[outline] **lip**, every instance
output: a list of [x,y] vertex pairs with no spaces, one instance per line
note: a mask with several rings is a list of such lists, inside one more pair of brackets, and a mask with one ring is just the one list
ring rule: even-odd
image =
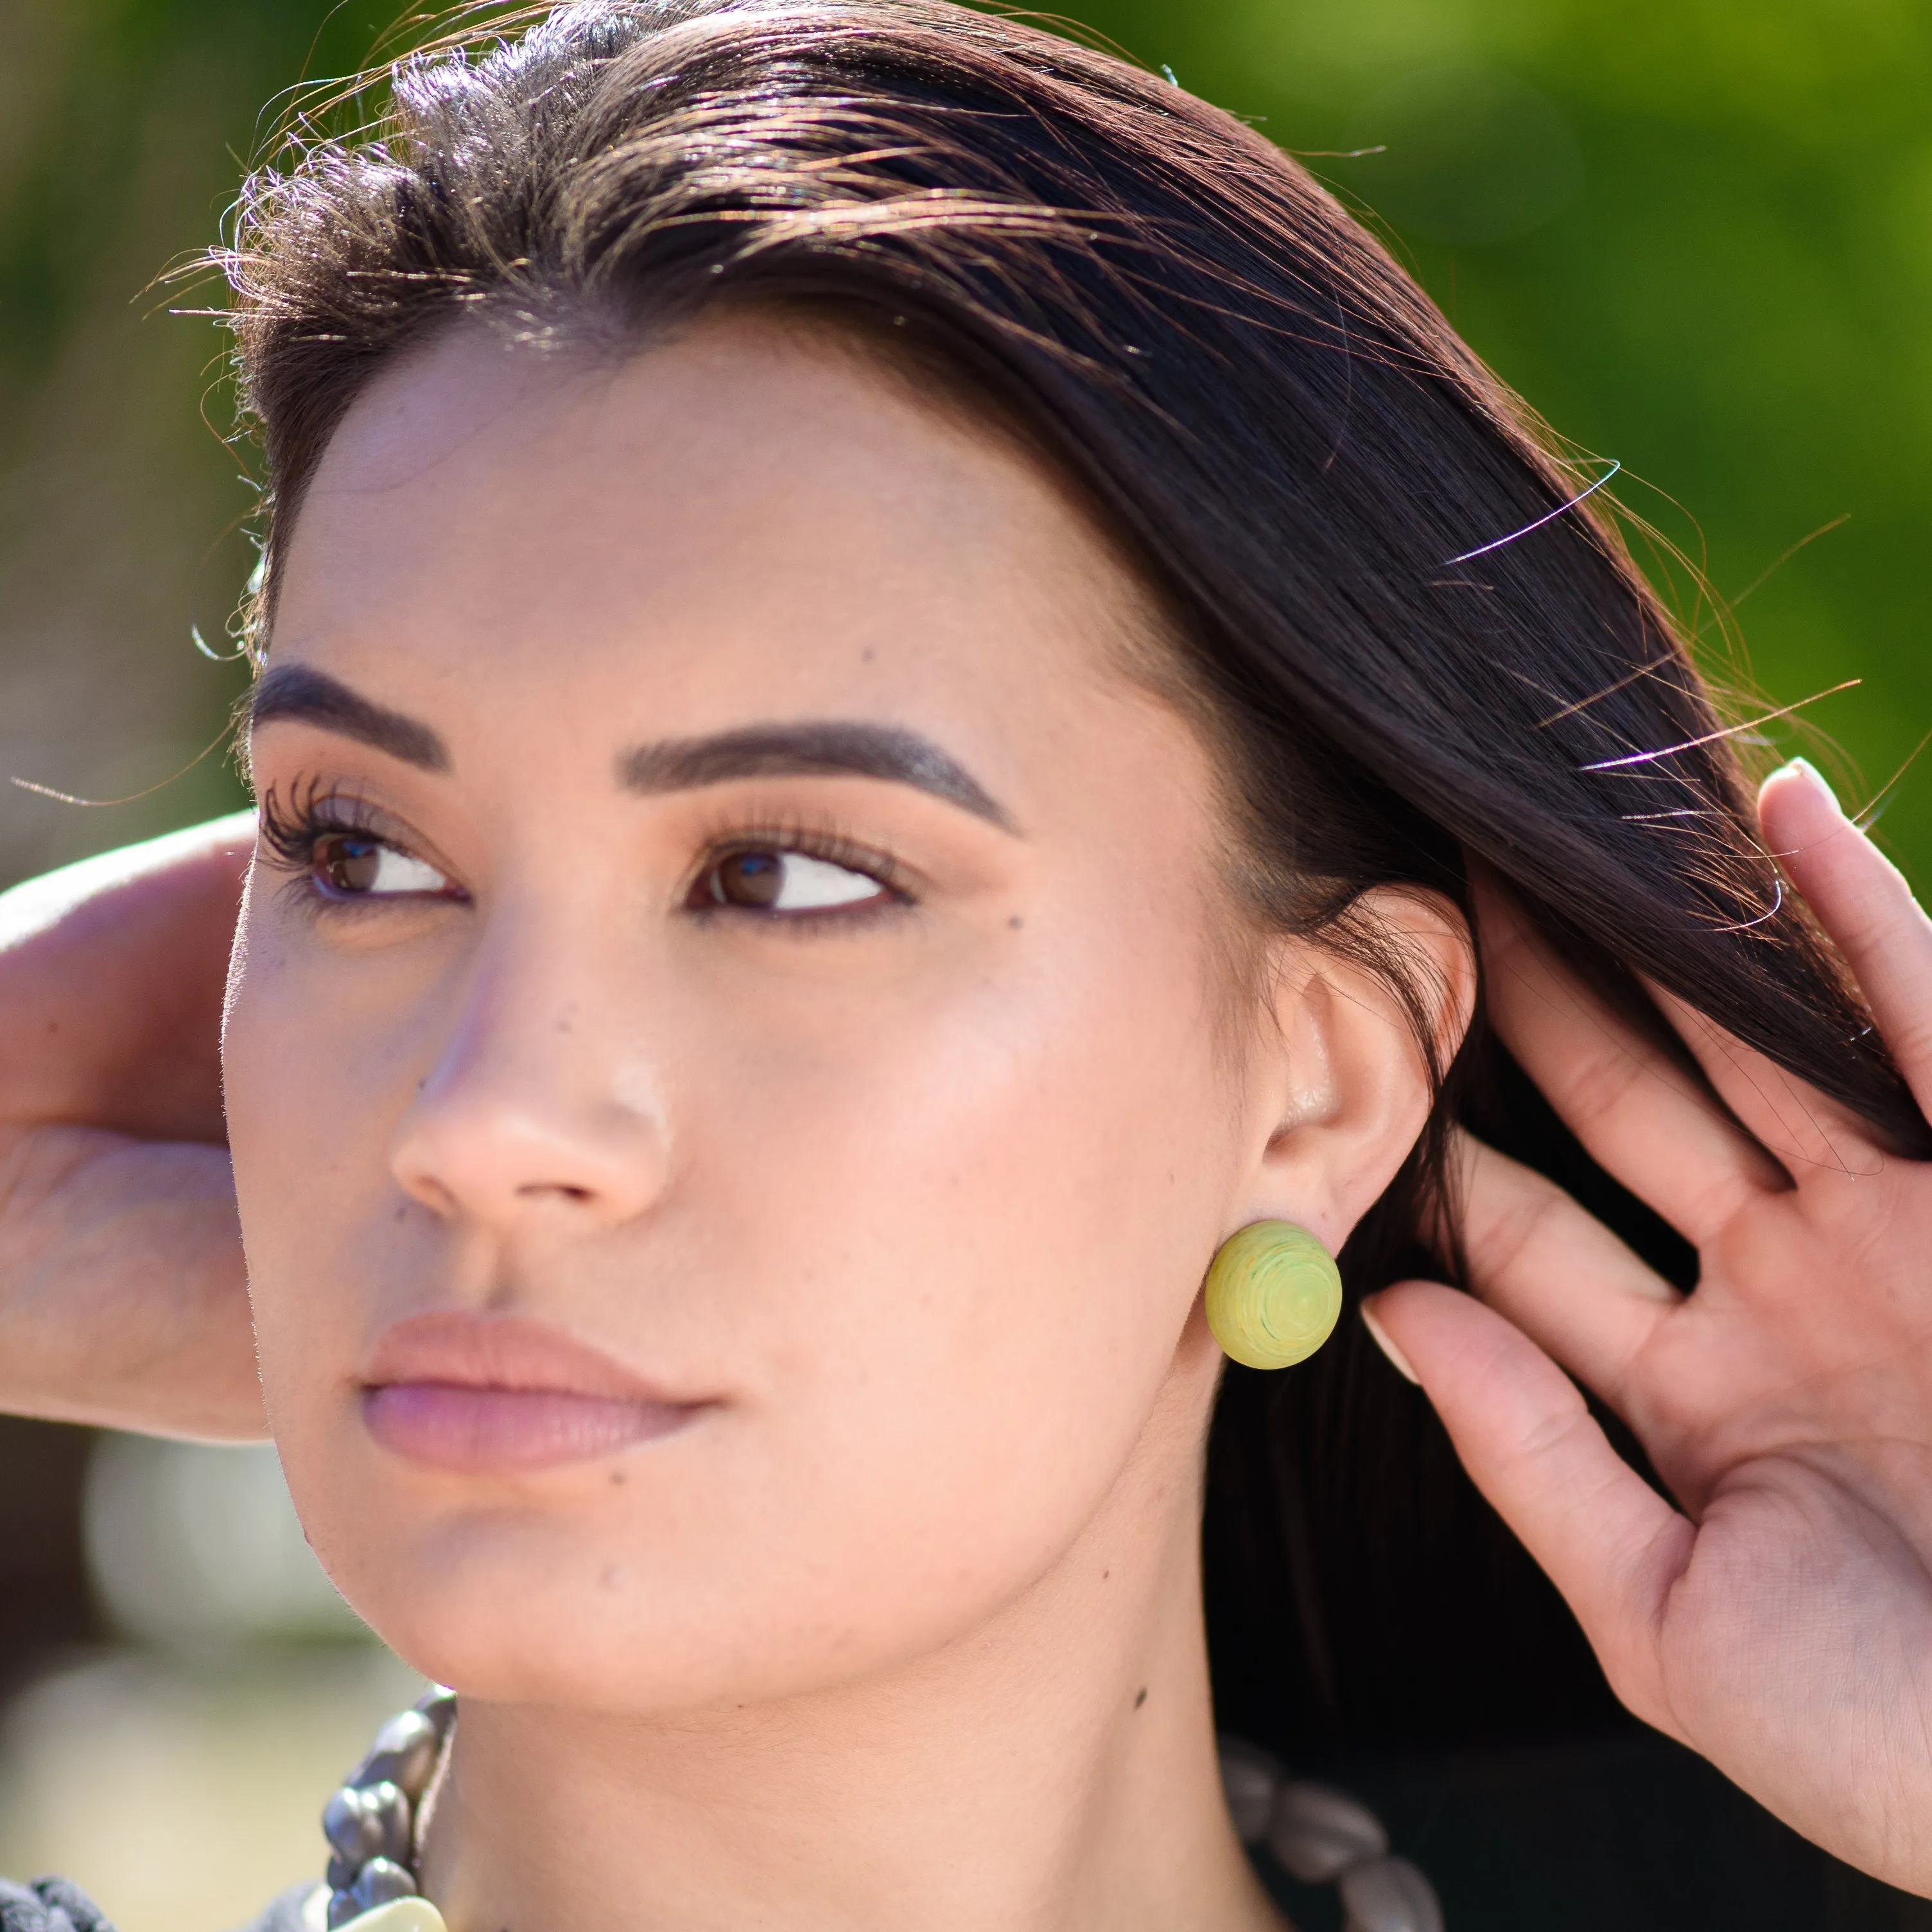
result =
[[534,1470],[602,1458],[678,1431],[712,1402],[676,1396],[650,1382],[615,1358],[557,1330],[523,1317],[448,1312],[412,1317],[380,1336],[361,1378],[364,1424],[379,1445],[409,1460],[458,1473],[488,1474]]

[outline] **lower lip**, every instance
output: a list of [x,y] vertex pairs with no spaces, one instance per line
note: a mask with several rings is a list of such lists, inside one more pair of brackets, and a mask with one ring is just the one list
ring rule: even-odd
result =
[[382,1448],[421,1464],[466,1473],[528,1471],[597,1460],[677,1431],[697,1413],[696,1406],[584,1396],[555,1390],[519,1390],[430,1382],[388,1384],[364,1390],[364,1419],[371,1436]]

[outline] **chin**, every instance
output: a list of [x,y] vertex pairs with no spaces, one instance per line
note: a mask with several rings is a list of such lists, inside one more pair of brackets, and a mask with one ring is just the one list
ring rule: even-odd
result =
[[550,1706],[638,1718],[802,1697],[892,1674],[954,1643],[1022,1592],[1040,1567],[1015,1551],[980,1569],[977,1588],[952,1548],[944,1562],[921,1568],[879,1554],[905,1552],[908,1539],[884,1530],[838,1534],[838,1511],[794,1528],[784,1544],[752,1528],[721,1541],[716,1532],[694,1538],[688,1522],[655,1526],[572,1508],[533,1509],[526,1498],[519,1507],[484,1504],[426,1516],[359,1510],[345,1523],[323,1510],[311,1537],[338,1588],[388,1646],[424,1676],[478,1701]]
[[413,1525],[364,1522],[348,1547],[318,1538],[318,1552],[350,1604],[395,1653],[423,1675],[479,1701],[560,1707],[643,1718],[755,1696],[790,1695],[824,1678],[826,1660],[794,1624],[781,1628],[766,1607],[783,1600],[768,1582],[700,1576],[658,1537],[586,1532],[580,1522],[484,1508]]

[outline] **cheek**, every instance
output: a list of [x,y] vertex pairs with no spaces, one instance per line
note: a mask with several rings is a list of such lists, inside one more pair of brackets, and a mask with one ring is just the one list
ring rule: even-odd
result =
[[889,1567],[898,1598],[929,1588],[935,1616],[952,1616],[978,1589],[994,1597],[1028,1580],[1078,1531],[1124,1466],[1157,1401],[1226,1212],[1235,1131],[1194,986],[1159,948],[1112,951],[1098,980],[1074,949],[1024,976],[949,988],[872,1011],[865,1026],[830,1025],[836,1052],[808,1051],[796,1034],[751,1036],[716,1095],[735,1091],[739,1104],[709,1117],[700,1138],[738,1154],[716,1163],[688,1232],[732,1258],[721,1282],[769,1403],[770,1534],[808,1538],[846,1574]]
[[[662,1098],[673,1156],[663,1196],[644,1217],[517,1267],[515,1303],[637,1361],[676,1363],[734,1393],[716,1426],[610,1468],[567,1472],[516,1498],[466,1498],[376,1458],[356,1418],[354,1364],[384,1310],[465,1300],[448,1245],[401,1204],[384,1157],[450,997],[428,967],[313,958],[298,936],[252,921],[226,1046],[238,1176],[270,1413],[313,1541],[356,1607],[419,1668],[476,1689],[663,1702],[796,1690],[947,1642],[1041,1575],[1102,1506],[1154,1412],[1225,1212],[1238,1132],[1208,1026],[1199,964],[1162,918],[1133,940],[1100,910],[1055,932],[1041,919],[998,954],[855,988],[754,986],[670,949],[643,974],[614,1074],[634,1054]],[[561,1619],[579,1636],[566,1660],[553,1641]]]
[[350,1258],[394,1200],[382,1155],[413,1086],[420,989],[388,983],[380,964],[358,961],[347,971],[314,959],[289,915],[257,898],[252,888],[223,1029],[224,1097],[263,1383],[278,1429],[349,1377],[364,1332],[367,1271]]
[[317,1030],[305,1022],[300,991],[290,972],[286,950],[261,907],[262,887],[253,884],[241,926],[224,1025],[222,1054],[225,1108],[260,1352],[266,1374],[274,1363],[282,1327],[302,1306],[287,1279],[289,1259],[304,1252],[304,1233],[314,1240],[314,1203],[308,1197],[326,1100],[314,1093]]

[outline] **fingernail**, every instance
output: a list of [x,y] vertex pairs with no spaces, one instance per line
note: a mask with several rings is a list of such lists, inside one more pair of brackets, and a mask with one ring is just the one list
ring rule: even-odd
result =
[[1394,1342],[1373,1312],[1371,1306],[1365,1301],[1360,1310],[1362,1322],[1383,1354],[1397,1371],[1410,1383],[1420,1386],[1420,1378],[1402,1351]]
[[1798,755],[1790,760],[1786,768],[1806,775],[1823,791],[1833,804],[1842,812],[1834,790],[1822,772],[1806,758]]

